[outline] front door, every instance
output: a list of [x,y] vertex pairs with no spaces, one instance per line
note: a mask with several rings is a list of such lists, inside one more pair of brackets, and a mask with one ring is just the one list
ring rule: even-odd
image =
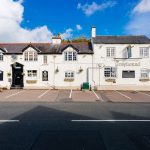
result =
[[12,66],[12,87],[23,87],[23,65],[22,65],[18,63],[14,63]]

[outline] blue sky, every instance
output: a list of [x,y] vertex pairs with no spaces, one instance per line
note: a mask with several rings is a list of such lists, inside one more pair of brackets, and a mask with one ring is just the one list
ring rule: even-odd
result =
[[[93,25],[97,27],[97,35],[117,35],[140,34],[144,34],[148,36],[150,35],[150,0],[87,0],[89,1],[81,0],[32,0],[0,0],[0,20],[2,23],[0,26],[0,38],[5,42],[20,42],[25,41],[45,42],[49,41],[51,36],[60,32],[63,38],[67,39],[82,36],[90,37],[91,28]],[[9,10],[2,9],[2,6],[6,6]],[[10,32],[7,31],[10,30]]]
[[[90,35],[90,30],[93,25],[97,27],[97,32],[100,34],[116,34],[121,35],[126,33],[124,29],[129,20],[130,16],[130,12],[134,6],[138,3],[138,0],[123,0],[111,1],[115,3],[113,7],[109,7],[103,10],[99,11],[97,11],[93,14],[89,16],[88,16],[81,10],[76,8],[80,2],[83,5],[87,3],[92,5],[93,0],[86,1],[80,0],[81,1],[75,0],[57,0],[53,1],[47,0],[42,0],[37,2],[36,0],[25,0],[23,4],[26,10],[25,11],[24,16],[25,20],[22,25],[25,27],[31,28],[35,28],[37,26],[41,26],[46,24],[50,30],[51,29],[54,33],[62,32],[66,32],[64,31],[69,28],[76,30],[76,25],[79,24],[82,26],[82,31],[75,31],[74,36],[79,36],[83,34],[89,37]],[[101,4],[106,2],[108,1],[100,0],[95,0],[94,2],[100,5]]]

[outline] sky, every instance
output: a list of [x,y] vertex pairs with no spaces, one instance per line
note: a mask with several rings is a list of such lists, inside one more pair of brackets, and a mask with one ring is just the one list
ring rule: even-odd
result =
[[51,42],[51,37],[60,33],[63,39],[70,39],[79,37],[84,36],[90,39],[91,35],[91,27],[96,25],[97,31],[97,35],[145,35],[150,37],[150,0],[87,0],[25,0],[0,0],[0,42]]

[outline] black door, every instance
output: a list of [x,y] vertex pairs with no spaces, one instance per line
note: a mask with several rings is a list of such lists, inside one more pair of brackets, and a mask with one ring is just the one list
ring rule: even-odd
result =
[[20,63],[16,63],[12,65],[12,87],[23,87],[24,86],[23,83],[23,65],[19,64]]

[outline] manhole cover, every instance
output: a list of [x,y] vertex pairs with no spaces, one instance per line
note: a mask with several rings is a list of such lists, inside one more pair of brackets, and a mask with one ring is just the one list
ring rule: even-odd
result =
[[31,150],[105,150],[105,146],[104,145],[101,137],[99,133],[97,132],[85,132],[77,131],[79,132],[74,131],[70,131],[52,132],[47,131],[49,132],[42,132],[38,139],[36,141]]

